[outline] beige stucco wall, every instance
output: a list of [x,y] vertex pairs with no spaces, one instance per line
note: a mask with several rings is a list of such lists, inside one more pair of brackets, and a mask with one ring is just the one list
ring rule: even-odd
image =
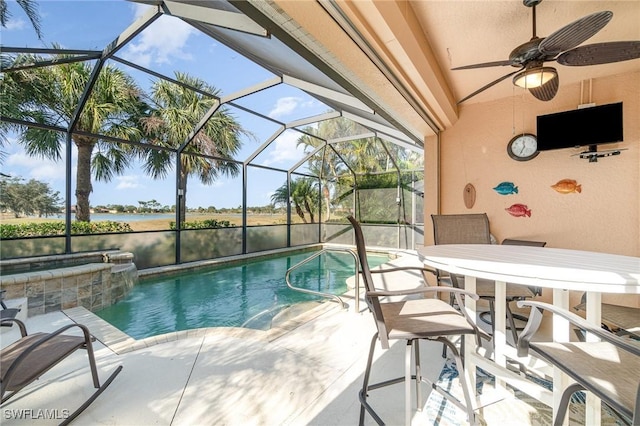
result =
[[[541,102],[516,90],[513,97],[491,102],[461,106],[459,120],[440,135],[440,163],[438,168],[438,143],[435,137],[426,139],[425,162],[430,170],[439,169],[440,179],[439,187],[427,194],[426,218],[438,210],[438,200],[442,214],[487,212],[492,232],[499,242],[506,238],[533,239],[547,241],[547,246],[640,256],[640,72],[598,79],[579,84],[563,86],[552,102]],[[536,116],[577,108],[577,104],[589,102],[588,86],[592,88],[591,102],[600,105],[622,101],[624,106],[624,142],[605,148],[625,148],[620,155],[599,159],[595,164],[571,155],[583,150],[569,149],[542,152],[530,162],[516,162],[506,154],[506,145],[514,133],[528,132],[536,134]],[[564,178],[575,179],[582,187],[582,193],[561,194],[552,189],[551,185]],[[463,200],[463,187],[471,182],[477,190],[477,200],[473,209],[466,209]],[[504,209],[515,203],[526,204],[532,211],[531,217],[512,217]],[[515,195],[500,195],[491,188],[504,181],[515,182],[520,192]],[[429,244],[430,232],[429,223],[425,223],[425,243]]]

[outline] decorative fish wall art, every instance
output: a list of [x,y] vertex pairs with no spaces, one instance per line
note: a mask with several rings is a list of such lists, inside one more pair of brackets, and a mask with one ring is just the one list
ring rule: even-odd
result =
[[531,217],[531,211],[528,207],[527,205],[521,204],[514,204],[509,207],[505,209],[509,214],[515,217]]
[[559,193],[563,194],[567,194],[575,192],[576,193],[581,193],[581,185],[576,182],[578,181],[571,179],[562,179],[550,187]]
[[504,181],[506,182],[502,182],[492,189],[499,193],[497,194],[504,195],[517,194],[518,192],[518,187],[512,182],[508,182]]

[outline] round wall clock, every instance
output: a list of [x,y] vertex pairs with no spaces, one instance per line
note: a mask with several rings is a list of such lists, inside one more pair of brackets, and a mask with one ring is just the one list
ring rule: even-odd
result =
[[536,157],[540,153],[537,149],[537,140],[535,135],[527,133],[523,133],[515,136],[509,142],[507,146],[507,154],[513,159],[519,161],[527,161]]

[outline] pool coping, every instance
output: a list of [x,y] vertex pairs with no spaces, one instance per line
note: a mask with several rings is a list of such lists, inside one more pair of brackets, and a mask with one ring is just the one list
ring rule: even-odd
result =
[[231,337],[248,338],[259,340],[274,341],[305,323],[335,309],[341,309],[334,301],[311,302],[319,305],[297,315],[293,318],[278,323],[267,330],[262,330],[238,327],[208,327],[171,332],[141,339],[136,339],[123,332],[84,307],[76,307],[61,311],[74,322],[87,326],[93,336],[104,345],[118,355],[150,347],[158,344],[192,338],[196,338],[214,334],[219,335],[224,334]]

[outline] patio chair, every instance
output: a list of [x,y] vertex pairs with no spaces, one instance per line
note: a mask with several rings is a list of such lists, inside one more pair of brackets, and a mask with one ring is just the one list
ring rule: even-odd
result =
[[2,289],[0,292],[0,305],[2,309],[0,311],[0,326],[7,326],[9,327],[13,324],[9,321],[5,322],[7,323],[2,323],[3,320],[8,319],[12,319],[16,317],[20,311],[20,308],[8,308],[4,301],[5,295],[6,290]]
[[[373,315],[378,330],[372,338],[362,388],[359,393],[361,406],[359,423],[364,424],[365,409],[379,425],[384,423],[367,400],[369,392],[386,386],[404,382],[405,386],[405,422],[410,425],[411,417],[411,381],[415,380],[417,403],[417,409],[421,410],[421,382],[428,383],[432,388],[461,409],[465,411],[471,424],[475,423],[475,394],[466,380],[460,355],[455,345],[447,336],[460,336],[475,333],[478,346],[480,343],[481,331],[477,328],[464,309],[460,313],[449,304],[437,298],[414,298],[390,302],[384,298],[396,296],[435,295],[440,291],[451,292],[461,304],[460,294],[476,299],[478,295],[448,286],[430,286],[425,282],[423,286],[414,289],[393,291],[379,290],[374,287],[372,273],[385,273],[407,269],[419,269],[435,274],[435,271],[428,268],[405,267],[375,270],[369,268],[364,238],[360,224],[350,215],[348,219],[353,226],[361,274],[365,284],[365,299]],[[421,375],[419,344],[420,339],[441,342],[449,348],[454,357],[464,395],[464,403]],[[369,382],[375,348],[378,339],[383,349],[388,349],[390,340],[406,340],[404,376],[373,384]],[[411,355],[414,351],[414,374],[412,375]]]
[[[51,333],[36,333],[28,335],[24,323],[17,319],[3,319],[2,324],[12,322],[18,325],[22,338],[2,349],[0,353],[0,366],[1,406],[19,391],[34,381],[78,349],[86,349],[94,386],[97,390],[75,411],[68,416],[60,425],[68,424],[87,408],[109,385],[121,370],[123,366],[118,366],[105,382],[100,386],[92,344],[93,339],[86,327],[80,324],[73,324],[65,326]],[[82,332],[82,337],[63,334],[67,330],[78,327]]]
[[[434,241],[436,245],[441,244],[491,244],[491,237],[489,229],[489,222],[487,214],[477,214],[432,215],[434,230]],[[526,322],[527,318],[513,313],[510,306],[510,302],[532,298],[542,293],[541,288],[507,283],[506,290],[506,312],[508,323],[508,327],[511,331],[514,345],[518,340],[515,318]],[[490,320],[486,320],[486,314],[480,314],[481,319],[492,326],[492,335],[495,330],[495,281],[483,279],[476,279],[476,292],[482,300],[488,300]],[[510,239],[504,239],[502,245],[523,245],[544,247],[546,242]],[[459,288],[464,288],[464,277],[456,274],[448,274],[452,286]]]
[[[620,336],[627,336],[636,340],[640,340],[640,308],[636,307],[625,306],[606,303],[601,303],[601,311],[602,327]],[[586,292],[581,299],[581,303],[573,308],[579,311],[586,311]],[[583,337],[579,333],[578,337]]]
[[[640,347],[629,339],[621,338],[598,327],[593,326],[577,315],[568,311],[546,303],[529,301],[517,301],[519,307],[531,307],[528,323],[520,335],[518,343],[518,356],[527,356],[530,350],[571,377],[576,383],[570,384],[563,392],[553,425],[559,426],[563,423],[570,399],[574,391],[589,390],[615,411],[634,425],[640,424],[640,381],[637,373],[640,369]],[[543,310],[547,310],[565,319],[585,332],[591,333],[602,340],[595,342],[558,342],[536,341],[532,339],[543,319]]]

